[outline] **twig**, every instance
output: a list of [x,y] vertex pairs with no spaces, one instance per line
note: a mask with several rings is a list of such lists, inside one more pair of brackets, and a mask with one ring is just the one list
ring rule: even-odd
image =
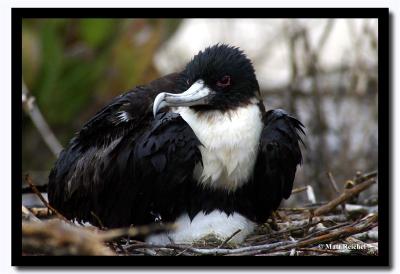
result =
[[26,174],[25,179],[26,183],[30,186],[32,190],[39,198],[45,206],[55,213],[57,217],[67,222],[71,222],[67,219],[54,208],[50,205],[38,190],[35,185],[34,185],[30,176],[28,175],[30,174]]
[[176,256],[180,256],[186,252],[188,251],[188,249],[193,247],[193,244],[189,246],[188,247],[177,254]]
[[24,110],[29,116],[45,142],[54,155],[57,158],[62,149],[61,145],[51,130],[49,126],[43,116],[40,110],[35,102],[35,97],[31,96],[23,80],[22,83],[22,104]]
[[307,186],[304,186],[296,188],[293,189],[291,194],[294,194],[302,192],[307,190]]
[[41,222],[40,219],[39,219],[30,211],[24,206],[22,204],[22,218],[27,220],[30,221],[37,222]]
[[378,176],[378,172],[377,171],[373,171],[368,173],[367,173],[359,177],[354,180],[355,184],[358,184],[368,180],[374,178]]
[[40,208],[32,207],[34,208],[29,208],[29,209],[36,217],[41,218],[46,218],[52,215],[53,212],[48,209],[50,208],[42,207],[38,207]]
[[[22,194],[28,194],[32,193],[32,189],[28,186],[27,187],[23,187],[21,191]],[[48,188],[47,184],[43,185],[36,186],[36,187],[39,191],[40,192],[47,192],[47,186]]]
[[313,186],[307,185],[305,186],[299,187],[292,190],[292,194],[296,194],[301,192],[306,191],[307,197],[310,203],[316,203],[316,200],[314,191],[312,187]]
[[335,179],[334,178],[331,172],[327,172],[327,175],[329,179],[329,181],[331,184],[331,185],[333,188],[336,194],[340,194],[340,192]]
[[279,208],[276,210],[281,211],[292,211],[297,212],[301,211],[299,212],[307,211],[310,209],[306,207],[298,207],[296,208]]
[[140,235],[147,235],[155,233],[164,232],[170,230],[175,229],[175,225],[173,224],[154,224],[154,225],[135,227],[120,228],[112,229],[105,231],[99,234],[102,240],[105,241],[109,241],[117,239],[126,236],[134,237]]
[[309,214],[308,223],[304,230],[304,234],[307,234],[312,225],[312,221],[314,216],[314,212],[313,210],[309,210]]
[[43,222],[22,222],[22,249],[24,253],[31,254],[65,255],[114,255],[114,253],[102,243],[102,239],[96,234],[91,232],[86,229],[82,228],[54,219],[54,220]]
[[[331,172],[328,172],[327,174],[332,187],[333,187],[334,190],[336,194],[337,195],[341,194],[340,193],[339,189],[337,185],[336,181],[333,176]],[[346,215],[347,215],[346,208],[344,203],[341,204],[341,205],[343,213]]]
[[322,226],[319,229],[319,230],[313,232],[301,239],[301,240],[305,240],[309,239],[326,234],[329,232],[334,230],[345,226],[349,226],[351,224],[347,223],[343,223],[335,225],[330,227],[326,227],[320,223],[318,225]]
[[230,236],[226,239],[225,240],[225,241],[220,244],[217,248],[218,249],[222,247],[228,242],[236,235],[240,232],[241,232],[241,229],[239,229],[236,231]]
[[314,215],[316,216],[325,214],[331,211],[337,207],[335,206],[337,206],[342,203],[366,189],[375,183],[377,182],[372,178],[367,181],[364,182],[357,185],[350,189],[345,190],[342,194],[333,200],[322,206],[318,208],[314,211]]
[[105,228],[102,222],[98,216],[92,211],[90,211],[91,215],[95,218],[98,223],[100,227],[100,229],[104,230]]

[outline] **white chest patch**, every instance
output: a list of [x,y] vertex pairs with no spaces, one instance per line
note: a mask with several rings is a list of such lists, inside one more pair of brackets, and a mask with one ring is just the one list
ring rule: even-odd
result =
[[232,191],[244,184],[249,179],[252,174],[257,155],[259,140],[263,125],[261,118],[261,113],[258,106],[254,103],[228,112],[214,111],[199,115],[191,109],[186,107],[179,107],[172,111],[179,113],[192,129],[202,144],[199,148],[202,154],[203,166],[200,165],[195,168],[195,177],[199,183],[209,187],[224,189]]
[[240,229],[240,232],[235,235],[229,242],[237,244],[243,242],[246,237],[254,230],[255,224],[240,214],[236,212],[228,216],[227,214],[218,210],[215,210],[206,215],[202,212],[199,212],[191,221],[188,215],[186,214],[181,215],[175,222],[177,228],[172,232],[153,235],[146,238],[146,242],[154,244],[183,243],[189,244],[198,241],[207,236],[211,235],[223,241],[231,236]]

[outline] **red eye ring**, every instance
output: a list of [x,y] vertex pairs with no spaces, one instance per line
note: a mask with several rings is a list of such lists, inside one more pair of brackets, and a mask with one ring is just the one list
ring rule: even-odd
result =
[[220,80],[218,80],[216,84],[218,85],[216,86],[223,87],[227,87],[231,85],[231,77],[228,75],[223,76]]

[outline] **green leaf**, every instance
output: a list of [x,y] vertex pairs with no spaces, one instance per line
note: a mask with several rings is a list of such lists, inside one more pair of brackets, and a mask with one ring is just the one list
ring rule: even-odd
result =
[[116,21],[113,19],[81,19],[80,22],[80,29],[79,29],[82,40],[86,42],[90,46],[94,48],[100,47],[104,43],[112,36],[115,29]]

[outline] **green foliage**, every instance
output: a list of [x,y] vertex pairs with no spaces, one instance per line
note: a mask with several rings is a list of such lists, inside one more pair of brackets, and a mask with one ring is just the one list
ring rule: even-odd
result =
[[[63,144],[70,138],[75,130],[79,129],[86,120],[113,97],[139,84],[143,84],[149,80],[156,78],[158,74],[152,63],[155,52],[167,38],[171,36],[178,27],[180,20],[173,19],[34,19],[24,19],[22,26],[22,59],[23,79],[31,93],[35,96],[38,105],[49,124]],[[24,136],[32,135],[29,131],[35,130],[26,116],[23,129]],[[34,141],[23,139],[23,147],[31,146]],[[24,150],[30,154],[35,150],[30,148]],[[23,155],[26,161],[30,162],[29,155]]]
[[80,19],[80,25],[79,32],[83,41],[88,45],[94,48],[98,48],[107,41],[111,37],[112,33],[115,29],[117,22],[113,19]]

